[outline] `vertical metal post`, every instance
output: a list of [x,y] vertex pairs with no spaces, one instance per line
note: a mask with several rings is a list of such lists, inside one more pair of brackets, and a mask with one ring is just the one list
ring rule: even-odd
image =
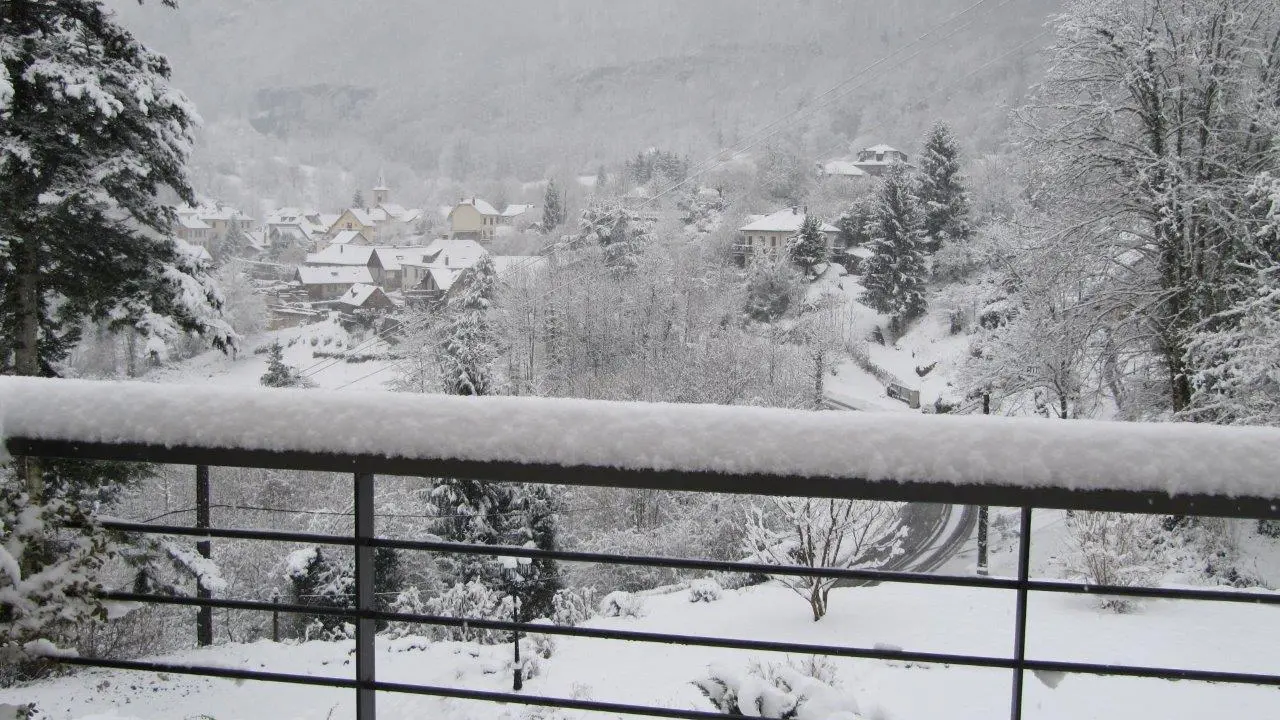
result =
[[[989,506],[984,505],[979,507],[977,530],[977,574],[981,576],[988,576],[989,568],[988,556],[989,544]],[[990,393],[983,393],[983,415],[990,415]]]
[[[210,525],[210,474],[208,465],[196,465],[196,528],[208,529]],[[211,607],[204,606],[197,609],[197,645],[208,646],[213,644],[213,620]],[[206,559],[211,557],[211,540],[201,540],[196,545],[198,553]],[[208,599],[212,597],[212,592],[197,578],[197,598]]]
[[358,612],[355,637],[356,677],[357,685],[356,720],[376,720],[376,691],[370,686],[375,680],[374,638],[376,631],[376,621],[362,614],[375,610],[373,549],[368,542],[374,538],[374,477],[372,473],[354,473],[354,516],[356,608]]
[[[512,632],[514,662],[513,675],[513,691],[521,691],[523,683],[523,671],[520,660],[519,635],[519,630],[515,628]],[[513,581],[511,594],[513,611],[512,620],[516,623],[520,622],[519,617],[519,600],[516,590],[515,584]]]
[[1028,590],[1032,508],[1024,506],[1021,510],[1017,587],[1017,595],[1014,646],[1014,670],[1011,705],[1011,720],[1021,720],[1023,699],[1023,685],[1024,681]]

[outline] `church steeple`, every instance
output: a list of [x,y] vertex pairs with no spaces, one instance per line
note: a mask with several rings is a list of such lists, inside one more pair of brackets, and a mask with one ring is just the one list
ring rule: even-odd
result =
[[379,173],[378,185],[372,190],[374,198],[374,206],[376,207],[388,202],[390,190],[386,185],[384,175],[381,169]]

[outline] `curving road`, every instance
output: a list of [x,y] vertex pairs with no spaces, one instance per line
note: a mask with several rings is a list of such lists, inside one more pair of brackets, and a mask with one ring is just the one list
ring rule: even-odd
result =
[[[903,509],[902,524],[909,529],[902,553],[878,565],[872,565],[879,569],[910,572],[928,573],[936,570],[957,554],[972,536],[977,524],[977,508],[973,506],[959,506],[931,503],[910,503]],[[831,410],[860,411],[862,409],[848,401],[840,401],[826,396],[826,404]],[[873,584],[865,581],[843,580],[837,583],[837,587],[850,587]],[[874,561],[875,549],[866,560]]]

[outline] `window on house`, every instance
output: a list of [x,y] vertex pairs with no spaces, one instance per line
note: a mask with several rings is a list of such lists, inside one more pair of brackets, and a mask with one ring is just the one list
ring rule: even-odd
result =
[[772,237],[771,239],[770,237],[770,246],[776,248],[777,244],[777,239],[776,237]]

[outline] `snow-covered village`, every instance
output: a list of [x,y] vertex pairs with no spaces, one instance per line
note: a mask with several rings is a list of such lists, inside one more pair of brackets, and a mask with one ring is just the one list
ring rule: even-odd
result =
[[751,717],[802,720],[1189,720],[1280,717],[1280,4],[1273,0],[661,0],[378,0],[1,0],[0,5],[0,720],[554,720]]

